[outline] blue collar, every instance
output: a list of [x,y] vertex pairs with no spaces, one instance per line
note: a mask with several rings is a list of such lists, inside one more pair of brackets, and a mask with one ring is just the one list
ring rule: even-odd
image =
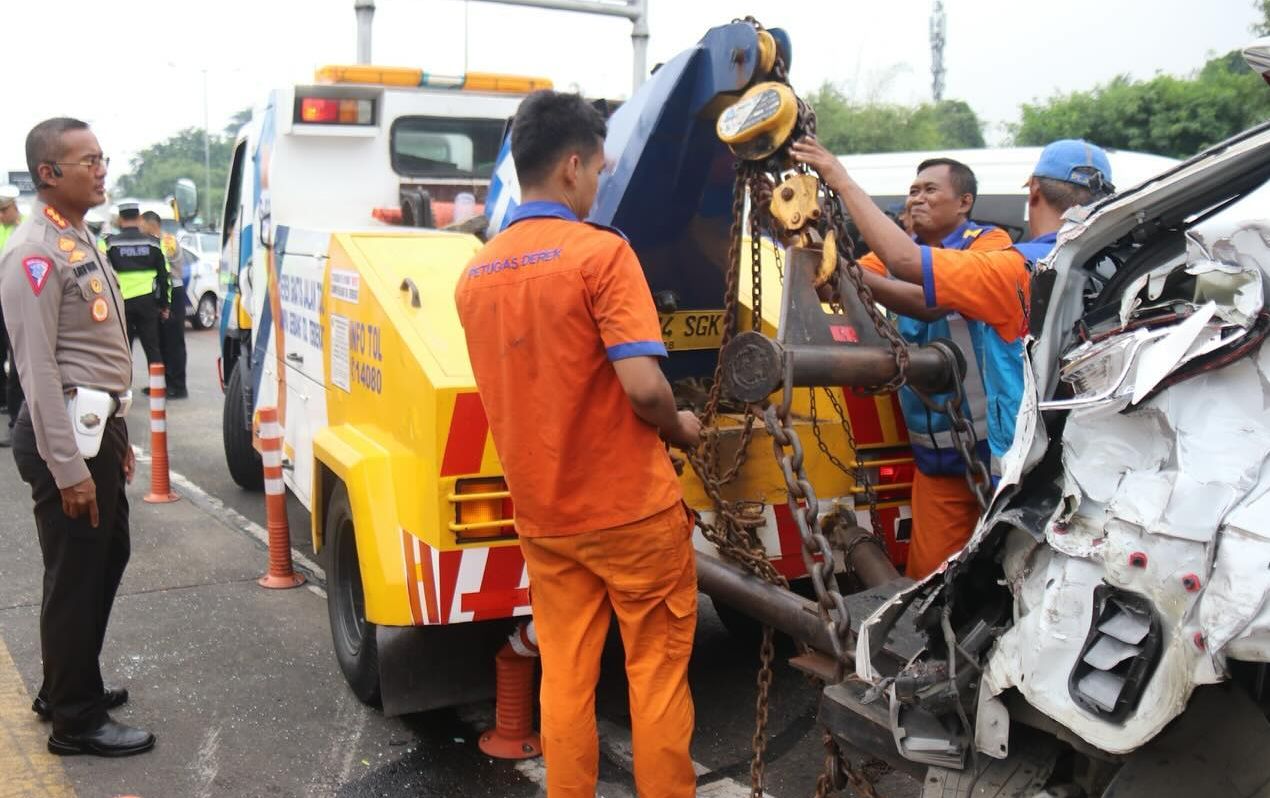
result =
[[576,215],[566,206],[560,203],[549,201],[532,201],[519,205],[509,212],[507,226],[526,219],[535,218],[554,218],[578,222]]
[[1035,238],[1023,243],[1052,244],[1056,244],[1057,231],[1053,231]]
[[[984,230],[988,229],[983,226],[967,220],[954,229],[950,234],[941,240],[938,248],[951,248],[958,247],[959,243],[965,238],[965,231],[979,229]],[[913,234],[912,239],[920,246],[928,246],[917,236]]]

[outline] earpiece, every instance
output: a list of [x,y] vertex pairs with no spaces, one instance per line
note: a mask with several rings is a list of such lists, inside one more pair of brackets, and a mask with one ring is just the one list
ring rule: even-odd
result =
[[51,171],[54,176],[59,178],[63,176],[59,165],[54,162],[51,166]]

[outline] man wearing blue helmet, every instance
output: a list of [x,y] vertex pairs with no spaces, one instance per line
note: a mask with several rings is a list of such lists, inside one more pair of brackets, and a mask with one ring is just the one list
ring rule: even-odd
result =
[[1026,332],[1032,267],[1052,251],[1063,215],[1070,207],[1087,204],[1114,191],[1109,161],[1103,149],[1083,140],[1060,140],[1047,145],[1027,182],[1030,239],[1005,250],[987,251],[942,249],[919,245],[900,230],[853,180],[839,160],[810,137],[793,144],[794,158],[815,168],[827,185],[839,193],[865,241],[886,265],[891,277],[921,286],[927,308],[942,307],[989,326],[991,333],[983,338],[987,350],[983,372],[988,408],[988,434],[995,482],[1000,474],[1000,459],[1013,443],[1016,418],[1023,390],[1022,339]]

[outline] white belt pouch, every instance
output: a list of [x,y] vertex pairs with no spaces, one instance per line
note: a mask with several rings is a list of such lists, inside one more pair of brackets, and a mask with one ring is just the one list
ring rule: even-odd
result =
[[107,421],[113,414],[116,402],[110,393],[94,389],[79,387],[66,403],[80,453],[85,459],[95,457],[99,452]]

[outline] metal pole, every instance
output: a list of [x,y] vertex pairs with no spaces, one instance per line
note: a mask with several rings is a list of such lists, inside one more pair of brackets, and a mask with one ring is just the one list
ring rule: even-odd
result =
[[[623,17],[632,21],[633,75],[633,90],[637,89],[643,82],[647,72],[646,56],[649,33],[647,22],[647,0],[479,0],[483,2],[491,2],[537,8]],[[356,0],[360,2],[373,2],[373,0]]]
[[632,19],[633,25],[631,36],[633,60],[633,93],[641,86],[647,74],[647,50],[649,38],[649,31],[646,14],[647,6],[647,0],[632,0],[633,8],[638,11],[638,15]]
[[203,86],[204,140],[205,179],[204,202],[205,212],[204,224],[210,224],[211,220],[210,169],[209,117],[208,108],[208,68],[202,68]]
[[357,64],[371,64],[371,45],[372,23],[375,10],[374,0],[354,0],[354,7],[357,20]]

